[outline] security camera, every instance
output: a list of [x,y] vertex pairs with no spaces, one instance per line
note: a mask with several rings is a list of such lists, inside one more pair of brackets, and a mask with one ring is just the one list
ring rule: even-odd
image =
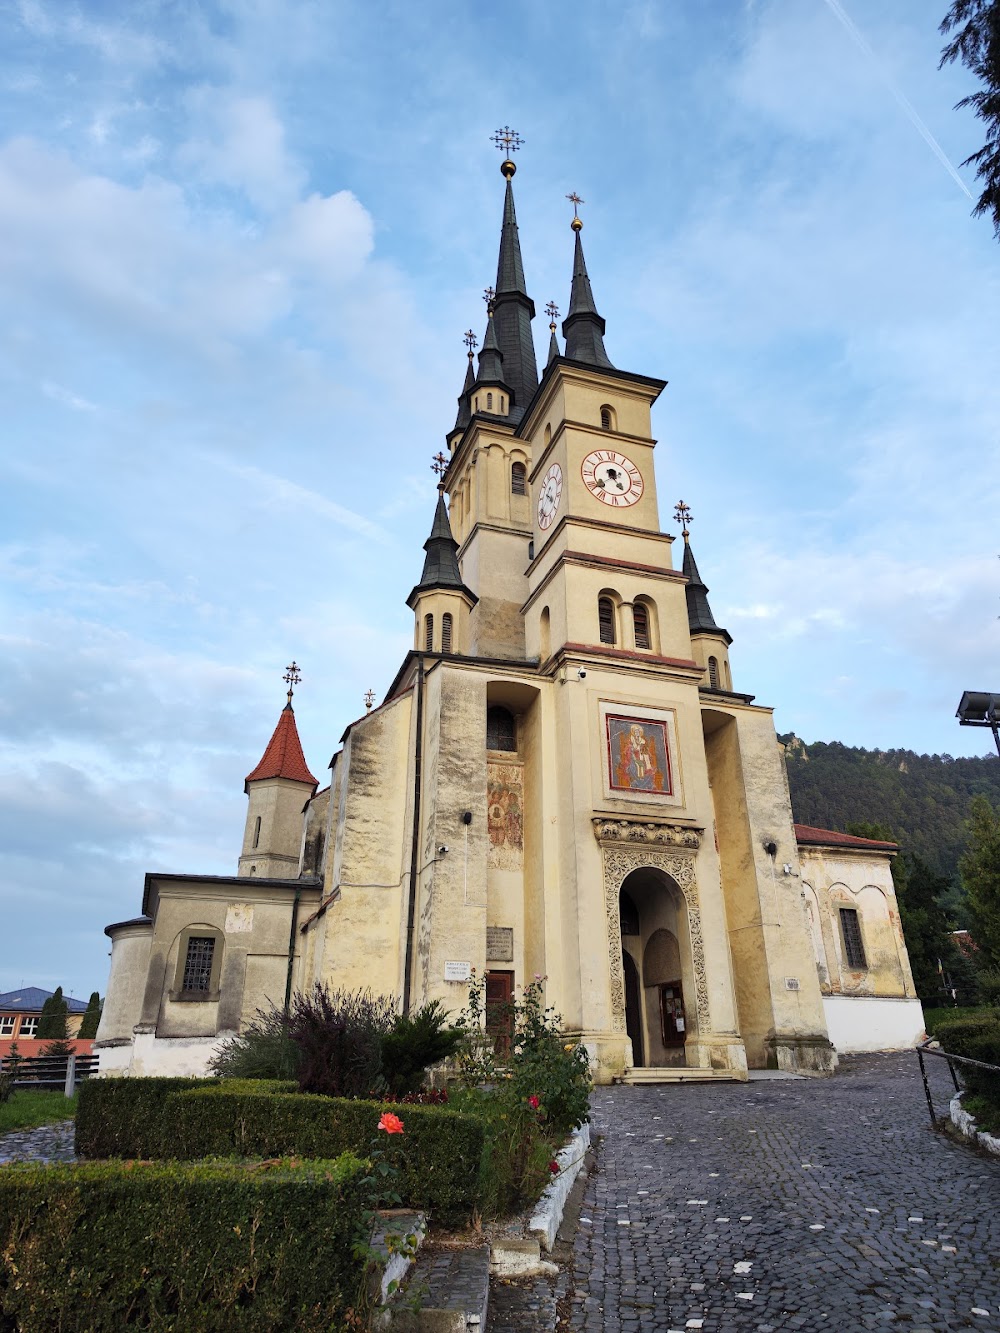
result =
[[585,668],[582,667],[578,669],[577,676],[579,680],[583,680],[587,677],[587,672]]
[[449,847],[446,845],[441,845],[438,849],[438,855],[443,856],[449,852]]
[[764,849],[771,858],[775,857],[777,850],[777,845],[775,841],[771,840],[764,841]]
[[463,813],[462,818],[462,823],[466,825],[470,825],[473,819],[473,815],[471,811],[468,810]]

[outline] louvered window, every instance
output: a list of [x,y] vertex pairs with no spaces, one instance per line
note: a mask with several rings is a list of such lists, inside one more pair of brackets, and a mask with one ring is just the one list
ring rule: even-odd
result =
[[487,709],[486,746],[488,750],[499,751],[516,751],[515,717],[509,710],[501,706],[495,706]]
[[867,963],[861,931],[858,911],[854,909],[840,909],[840,917],[847,965],[852,969],[867,969]]
[[526,468],[524,464],[516,461],[512,466],[511,471],[511,490],[513,494],[520,495],[524,495],[527,493],[526,482]]
[[429,614],[425,616],[425,651],[433,651],[433,616]]
[[441,651],[444,653],[450,653],[452,649],[453,617],[451,613],[445,613],[442,618],[442,630]]
[[643,603],[636,603],[633,608],[634,634],[636,648],[647,650],[651,647],[649,627],[649,616],[648,609]]
[[261,816],[257,816],[255,822],[252,845],[254,849],[258,848],[262,821]]
[[608,407],[601,407],[601,425],[602,429],[609,431],[613,429],[613,421],[611,409]]
[[601,643],[610,644],[616,644],[615,607],[613,602],[610,598],[602,597],[599,601],[599,635]]
[[213,961],[216,942],[215,937],[202,937],[192,936],[188,938],[182,984],[182,990],[186,993],[208,992],[210,988]]
[[719,672],[717,659],[713,656],[708,658],[709,680],[711,688],[715,689],[719,689]]

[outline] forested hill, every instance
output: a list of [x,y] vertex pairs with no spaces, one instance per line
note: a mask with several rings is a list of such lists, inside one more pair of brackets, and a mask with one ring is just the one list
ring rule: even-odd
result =
[[920,856],[942,875],[955,876],[965,840],[965,825],[973,795],[984,794],[996,805],[1000,804],[1000,760],[995,757],[955,758],[949,755],[920,755],[908,750],[871,751],[834,742],[807,745],[792,733],[778,738],[784,745],[795,822],[846,832],[849,822],[874,822],[889,828],[905,849]]

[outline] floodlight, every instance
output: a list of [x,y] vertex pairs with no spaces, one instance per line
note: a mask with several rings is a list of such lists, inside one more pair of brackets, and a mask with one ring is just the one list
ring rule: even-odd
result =
[[964,691],[956,713],[961,725],[968,726],[989,727],[993,733],[998,752],[1000,755],[1000,694],[980,691]]

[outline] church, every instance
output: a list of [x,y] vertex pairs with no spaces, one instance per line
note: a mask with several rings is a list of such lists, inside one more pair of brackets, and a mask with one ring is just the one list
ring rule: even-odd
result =
[[513,194],[515,135],[502,131],[504,189],[498,266],[481,347],[472,333],[456,420],[437,459],[438,497],[422,559],[414,552],[413,643],[380,702],[343,731],[324,787],[307,766],[292,707],[297,668],[289,667],[287,703],[260,761],[246,777],[247,819],[236,875],[146,874],[140,916],[108,926],[112,971],[96,1046],[103,1074],[202,1074],[215,1047],[265,1007],[317,982],[394,996],[403,1012],[437,998],[452,1012],[465,1006],[470,978],[485,979],[488,1021],[525,982],[539,976],[569,1040],[585,1042],[596,1082],[746,1077],[749,1068],[832,1073],[842,1052],[910,1047],[924,1032],[889,871],[895,846],[793,824],[784,761],[769,707],[758,705],[730,663],[731,635],[716,622],[690,541],[690,509],[676,505],[682,550],[660,526],[651,413],[667,382],[617,365],[588,273],[574,195],[571,294],[559,341],[556,307],[549,305],[549,350],[540,375]]

